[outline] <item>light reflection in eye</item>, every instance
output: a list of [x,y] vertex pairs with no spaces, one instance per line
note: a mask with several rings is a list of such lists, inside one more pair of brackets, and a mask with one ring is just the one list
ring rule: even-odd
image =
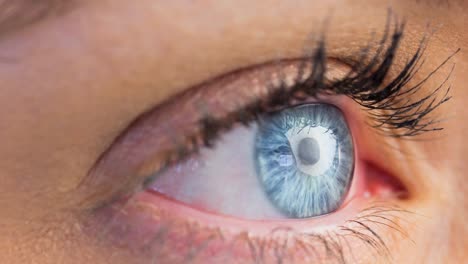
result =
[[348,127],[340,110],[330,104],[309,104],[285,109],[265,116],[255,125],[247,128],[239,127],[227,134],[215,148],[202,150],[200,154],[166,171],[157,178],[150,188],[155,191],[176,200],[201,209],[231,216],[253,219],[282,218],[301,218],[317,216],[333,212],[341,205],[351,182],[354,163],[354,156],[351,136]]

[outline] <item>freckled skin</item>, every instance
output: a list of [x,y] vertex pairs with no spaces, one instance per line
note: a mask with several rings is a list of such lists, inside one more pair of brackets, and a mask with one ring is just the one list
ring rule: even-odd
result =
[[[468,182],[466,178],[468,148],[464,136],[468,128],[468,111],[463,111],[467,97],[468,65],[467,2],[453,1],[448,5],[438,6],[436,1],[381,1],[351,0],[289,1],[271,0],[249,1],[170,1],[146,0],[138,1],[118,0],[112,1],[84,1],[79,8],[57,17],[10,32],[0,39],[0,143],[0,263],[65,263],[167,263],[182,262],[172,247],[156,261],[137,257],[124,239],[126,228],[119,229],[120,241],[108,242],[103,223],[93,235],[88,232],[92,213],[105,190],[96,190],[97,195],[87,200],[78,189],[100,156],[114,140],[136,117],[175,94],[216,76],[237,69],[283,58],[296,58],[302,56],[312,33],[322,32],[324,21],[327,17],[327,50],[331,58],[345,58],[359,50],[373,32],[381,30],[386,21],[389,2],[396,14],[408,22],[400,55],[412,54],[427,27],[428,17],[437,30],[427,47],[425,63],[418,78],[422,78],[458,48],[463,48],[452,61],[457,64],[451,79],[453,99],[436,113],[442,118],[445,130],[421,141],[399,141],[390,138],[387,143],[401,154],[390,155],[383,150],[373,158],[387,161],[411,194],[404,207],[422,217],[398,220],[399,224],[410,226],[405,231],[411,239],[391,240],[399,235],[387,230],[380,235],[391,242],[387,245],[395,263],[465,263],[468,258],[468,228],[466,221],[468,214]],[[366,246],[352,253],[357,257],[363,255],[359,263],[386,263],[384,258],[366,253]],[[365,138],[359,140],[359,146],[384,149],[378,141]],[[436,86],[447,76],[447,71],[432,78],[426,89]],[[164,249],[165,236],[156,236],[153,250]],[[222,263],[235,263],[235,258],[227,255]],[[397,57],[396,65],[402,65],[407,57]]]

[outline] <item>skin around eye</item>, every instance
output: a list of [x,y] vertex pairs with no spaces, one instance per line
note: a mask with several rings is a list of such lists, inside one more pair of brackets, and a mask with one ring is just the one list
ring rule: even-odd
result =
[[[0,263],[10,264],[91,263],[101,264],[196,263],[279,263],[381,263],[465,263],[468,258],[468,209],[468,183],[466,179],[468,147],[466,140],[468,113],[466,109],[468,73],[467,35],[468,21],[468,1],[369,0],[229,1],[175,1],[153,0],[130,1],[2,0],[0,14],[0,108]],[[424,56],[425,63],[411,81],[415,85],[460,46],[463,50],[455,57],[456,69],[448,82],[453,88],[450,92],[451,100],[430,117],[441,117],[443,131],[412,140],[374,137],[358,131],[350,121],[360,154],[355,173],[361,175],[362,170],[380,180],[388,173],[387,179],[402,179],[412,199],[376,204],[367,199],[361,204],[370,204],[360,211],[358,198],[331,214],[307,220],[288,220],[292,224],[237,220],[203,211],[166,199],[156,200],[154,193],[140,192],[126,202],[116,202],[115,186],[136,190],[126,175],[141,183],[146,172],[157,171],[159,156],[150,150],[164,150],[164,143],[153,140],[163,133],[131,138],[143,143],[133,150],[123,148],[110,150],[123,158],[110,160],[106,170],[94,166],[125,128],[144,113],[170,99],[181,104],[184,98],[178,94],[223,73],[284,58],[302,57],[309,39],[322,32],[327,36],[327,50],[333,58],[352,58],[369,39],[373,39],[371,31],[380,34],[389,6],[397,13],[400,21],[406,21],[406,32],[394,66],[403,66],[408,58],[400,54],[412,54],[419,44],[419,37],[426,33],[431,39]],[[177,121],[179,111],[186,117],[196,112],[177,103],[174,111],[158,111],[163,117],[151,123],[161,128],[168,124],[167,139],[188,128]],[[244,78],[229,98],[259,92],[249,80],[256,79],[262,85],[262,76]],[[78,186],[95,170],[102,173],[101,184],[88,185],[85,195]],[[444,71],[426,83],[422,91],[430,93],[448,75]],[[31,21],[23,28],[10,28],[14,20],[28,19],[33,12],[41,21]],[[49,3],[66,7],[46,14],[41,9]],[[102,215],[103,221],[89,227],[82,224]],[[149,159],[154,166],[140,167],[139,161]],[[392,257],[388,258],[379,240],[384,241]],[[383,188],[380,182],[368,185],[370,190]],[[107,206],[113,209],[107,214],[97,208]],[[146,250],[129,251],[137,246]],[[102,194],[90,198],[87,193]],[[375,236],[365,226],[380,236]]]

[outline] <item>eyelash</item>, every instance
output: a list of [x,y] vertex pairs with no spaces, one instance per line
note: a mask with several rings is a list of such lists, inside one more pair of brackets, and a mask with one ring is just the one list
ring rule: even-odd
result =
[[[256,120],[260,115],[296,104],[309,98],[313,98],[320,94],[346,95],[370,112],[370,116],[376,124],[370,125],[386,135],[401,138],[407,138],[420,135],[427,132],[444,130],[442,127],[434,126],[440,121],[432,119],[423,119],[429,114],[449,100],[450,85],[445,91],[442,97],[438,98],[439,92],[443,91],[444,86],[452,74],[454,65],[443,83],[430,93],[415,101],[406,100],[402,105],[405,96],[418,93],[426,82],[454,56],[458,53],[460,49],[453,53],[425,78],[414,86],[404,89],[425,62],[421,60],[426,47],[426,37],[422,40],[416,52],[398,75],[385,86],[381,88],[392,64],[404,31],[404,23],[400,24],[396,22],[388,49],[384,49],[388,39],[390,25],[388,21],[385,32],[376,53],[367,64],[362,63],[368,56],[370,45],[364,49],[359,60],[351,66],[352,70],[346,77],[328,85],[325,84],[326,54],[324,40],[320,41],[315,53],[311,58],[313,66],[313,71],[308,78],[303,81],[299,80],[302,76],[299,74],[294,86],[288,90],[284,84],[278,88],[269,90],[274,91],[264,99],[260,98],[248,106],[233,113],[226,118],[220,120],[206,116],[200,121],[201,133],[205,147],[211,147],[222,132],[230,130],[234,124],[239,123],[246,125]],[[299,69],[299,73],[305,71]]]

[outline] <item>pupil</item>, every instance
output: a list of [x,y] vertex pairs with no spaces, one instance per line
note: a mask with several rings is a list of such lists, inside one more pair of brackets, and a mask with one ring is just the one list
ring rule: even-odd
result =
[[299,161],[304,165],[313,165],[317,163],[320,159],[320,148],[317,142],[314,138],[304,138],[299,142],[298,146],[298,150],[297,152]]

